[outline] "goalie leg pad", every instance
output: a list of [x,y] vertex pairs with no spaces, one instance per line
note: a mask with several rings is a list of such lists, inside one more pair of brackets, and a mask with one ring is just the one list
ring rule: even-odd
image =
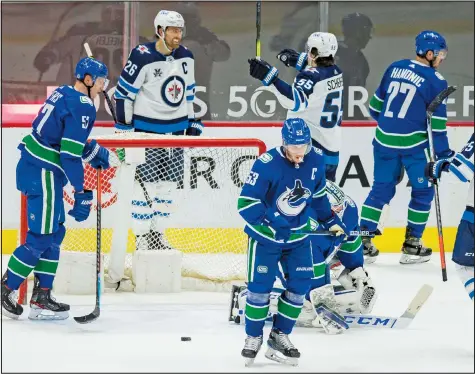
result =
[[323,328],[326,333],[331,335],[340,334],[349,328],[348,324],[345,321],[344,317],[335,311],[326,306],[326,305],[322,303],[315,306],[315,310],[318,319]]

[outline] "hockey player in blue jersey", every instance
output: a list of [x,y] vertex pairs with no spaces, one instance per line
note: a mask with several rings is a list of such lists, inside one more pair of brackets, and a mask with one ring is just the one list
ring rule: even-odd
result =
[[74,207],[67,213],[80,223],[88,218],[93,198],[92,191],[84,190],[84,175],[83,162],[89,162],[93,167],[107,169],[109,165],[109,152],[94,141],[87,142],[96,117],[96,110],[92,100],[107,87],[108,69],[102,62],[91,58],[83,58],[78,63],[75,70],[76,82],[74,86],[60,86],[49,96],[33,121],[31,134],[24,137],[18,147],[21,153],[16,176],[17,189],[27,196],[28,230],[25,243],[16,248],[9,260],[7,270],[2,278],[1,287],[2,313],[11,318],[17,319],[24,310],[17,302],[15,296],[20,285],[33,270],[35,276],[34,287],[30,302],[30,319],[64,319],[68,317],[69,305],[58,302],[50,296],[60,256],[60,247],[66,233],[63,197],[63,187],[69,182],[74,188]]
[[471,300],[474,301],[474,268],[475,264],[474,255],[474,182],[473,178],[474,174],[474,136],[473,132],[471,137],[467,143],[463,148],[451,161],[447,160],[440,160],[428,163],[426,169],[426,173],[431,180],[441,179],[442,172],[450,172],[462,182],[470,182],[469,191],[465,210],[460,221],[457,232],[453,251],[452,260],[455,264],[456,270]]
[[245,357],[247,366],[252,364],[262,344],[264,324],[269,310],[269,300],[279,261],[284,264],[288,270],[287,290],[280,297],[278,303],[278,313],[267,341],[269,348],[265,355],[269,359],[296,366],[300,353],[290,341],[289,336],[300,313],[313,273],[311,253],[309,249],[309,239],[305,231],[310,228],[311,219],[337,235],[346,235],[346,229],[337,215],[332,212],[325,190],[325,166],[321,150],[311,146],[310,130],[303,119],[287,119],[284,123],[282,130],[283,145],[275,148],[260,156],[255,162],[244,185],[238,201],[238,211],[246,222],[245,231],[249,238],[247,271],[248,291],[246,306],[246,329],[247,337],[241,355]]
[[[115,126],[118,132],[141,132],[157,134],[184,135],[199,136],[203,130],[203,123],[195,117],[193,104],[195,97],[195,64],[192,52],[181,45],[185,24],[182,15],[174,11],[160,10],[154,20],[154,24],[157,41],[141,44],[132,49],[120,77],[114,96],[116,103],[118,122]],[[132,207],[133,230],[136,237],[137,249],[170,249],[163,234],[167,218],[174,211],[173,191],[183,183],[184,153],[182,148],[169,149],[146,148],[146,163],[138,166],[136,170],[134,193],[134,201],[139,202]],[[145,196],[144,187],[153,202],[151,207]],[[117,282],[121,279],[109,279],[113,282]]]
[[[435,190],[423,172],[429,157],[426,112],[427,107],[437,95],[447,87],[447,82],[437,69],[447,55],[447,45],[443,36],[434,31],[422,31],[415,39],[417,59],[405,59],[394,62],[386,69],[380,84],[370,102],[369,108],[372,116],[378,123],[373,144],[374,166],[374,180],[371,190],[362,207],[361,214],[361,229],[378,235],[377,227],[384,206],[390,203],[396,191],[396,185],[401,177],[402,167],[406,170],[411,184],[411,199],[409,203],[406,232],[400,260],[401,264],[428,262],[433,251],[423,245],[421,238],[428,220]],[[447,116],[446,104],[442,103],[436,110],[432,118],[435,151],[438,159],[450,158],[454,153],[449,147],[446,128]],[[366,256],[374,258],[379,252],[371,242],[371,236],[363,238]]]
[[[347,326],[339,315],[343,313],[347,314],[370,313],[376,300],[376,291],[372,281],[367,271],[364,267],[363,248],[360,236],[352,233],[359,230],[359,219],[358,208],[352,199],[347,195],[334,183],[326,180],[326,192],[333,212],[339,216],[343,223],[350,232],[350,236],[344,238],[325,235],[311,235],[310,240],[314,272],[310,289],[307,293],[302,310],[296,321],[296,326],[311,327],[323,327],[327,333],[332,334],[342,332]],[[277,312],[277,301],[287,286],[288,272],[284,263],[277,273],[277,278],[270,294],[270,306],[267,321],[273,321],[273,317]],[[230,319],[237,323],[244,324],[243,318],[248,290],[245,286],[234,286],[232,292],[233,303],[231,304]],[[336,253],[345,269],[332,274],[336,281],[335,285],[331,285],[330,269],[329,262]],[[323,302],[337,320],[340,319],[340,323],[330,322],[326,314],[320,313],[318,319],[312,303],[316,306]],[[321,228],[315,227],[317,231]]]
[[276,57],[287,66],[294,66],[299,72],[291,85],[278,78],[279,71],[263,60],[254,58],[249,60],[251,76],[262,81],[265,86],[269,86],[276,96],[283,107],[288,109],[287,118],[301,118],[305,120],[310,128],[312,136],[312,144],[323,151],[326,167],[326,179],[335,181],[341,143],[341,130],[343,86],[342,71],[335,65],[334,57],[338,49],[337,38],[332,33],[316,32],[308,37],[306,48],[307,52],[299,54],[291,49],[285,49]]

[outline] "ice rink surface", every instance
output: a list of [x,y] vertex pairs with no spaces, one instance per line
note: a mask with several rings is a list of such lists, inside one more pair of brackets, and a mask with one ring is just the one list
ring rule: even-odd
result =
[[[448,282],[442,283],[437,252],[429,263],[409,266],[398,265],[399,254],[381,254],[376,263],[367,266],[380,294],[372,314],[399,316],[422,285],[426,283],[434,286],[434,291],[411,325],[405,330],[377,329],[350,329],[344,335],[329,336],[316,329],[296,328],[290,338],[302,354],[298,367],[284,366],[264,358],[265,343],[252,368],[246,368],[240,354],[245,338],[244,326],[230,324],[227,320],[230,294],[226,293],[194,292],[149,295],[109,293],[103,294],[101,317],[89,325],[79,325],[71,317],[64,321],[31,321],[27,319],[28,307],[18,322],[2,317],[2,371],[11,372],[174,372],[278,372],[282,371],[295,372],[474,372],[474,309],[455,272],[452,261],[448,261]],[[58,300],[71,304],[71,316],[80,316],[93,311],[94,296],[55,295]],[[188,336],[193,339],[188,342],[180,341],[181,336]],[[271,328],[266,324],[265,338]]]

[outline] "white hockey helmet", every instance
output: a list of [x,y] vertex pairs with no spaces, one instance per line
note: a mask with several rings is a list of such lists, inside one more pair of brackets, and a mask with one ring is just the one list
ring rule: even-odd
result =
[[317,58],[322,57],[328,57],[332,56],[334,57],[338,49],[338,44],[337,39],[335,35],[331,33],[321,32],[314,32],[309,36],[306,44],[307,52],[308,54],[314,48],[316,48],[318,52]]
[[159,26],[165,31],[167,27],[178,27],[183,29],[184,32],[185,22],[183,17],[179,12],[164,10],[159,11],[154,20],[155,31],[156,35],[160,37],[157,30]]

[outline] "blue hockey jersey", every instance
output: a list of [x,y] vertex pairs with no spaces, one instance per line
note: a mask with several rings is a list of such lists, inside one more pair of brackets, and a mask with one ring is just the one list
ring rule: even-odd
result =
[[[428,148],[426,111],[428,106],[437,95],[447,87],[447,83],[443,76],[434,69],[415,60],[404,59],[391,64],[385,72],[380,84],[370,102],[369,107],[371,115],[378,123],[373,144],[376,149],[396,149],[403,153],[411,153],[416,149]],[[443,102],[435,111],[431,122],[434,134],[434,146],[437,155],[448,153],[449,147],[446,130],[447,114],[446,102]]]
[[166,56],[157,51],[154,42],[139,45],[132,50],[119,78],[115,93],[117,119],[119,123],[116,127],[122,130],[134,129],[140,131],[145,131],[157,133],[170,133],[187,129],[189,125],[189,119],[194,119],[194,113],[193,104],[195,95],[194,59],[191,51],[182,46],[174,50],[170,55]]
[[89,136],[96,118],[96,110],[91,98],[77,91],[71,86],[60,86],[48,97],[32,124],[32,133],[24,137],[18,147],[21,151],[21,157],[41,168],[64,174],[64,185],[68,179],[76,191],[83,191],[84,173],[82,158],[84,146]]
[[[309,231],[315,224],[317,219],[326,220],[332,215],[331,208],[325,190],[325,167],[322,150],[314,147],[305,157],[303,162],[297,167],[286,158],[281,147],[277,147],[261,155],[255,162],[241,192],[238,202],[238,211],[247,223],[244,230],[250,237],[265,245],[282,246],[283,242],[275,239],[274,230],[264,222],[264,218],[277,212],[289,222],[293,231]],[[309,235],[293,233],[285,244],[286,249],[296,246]]]

